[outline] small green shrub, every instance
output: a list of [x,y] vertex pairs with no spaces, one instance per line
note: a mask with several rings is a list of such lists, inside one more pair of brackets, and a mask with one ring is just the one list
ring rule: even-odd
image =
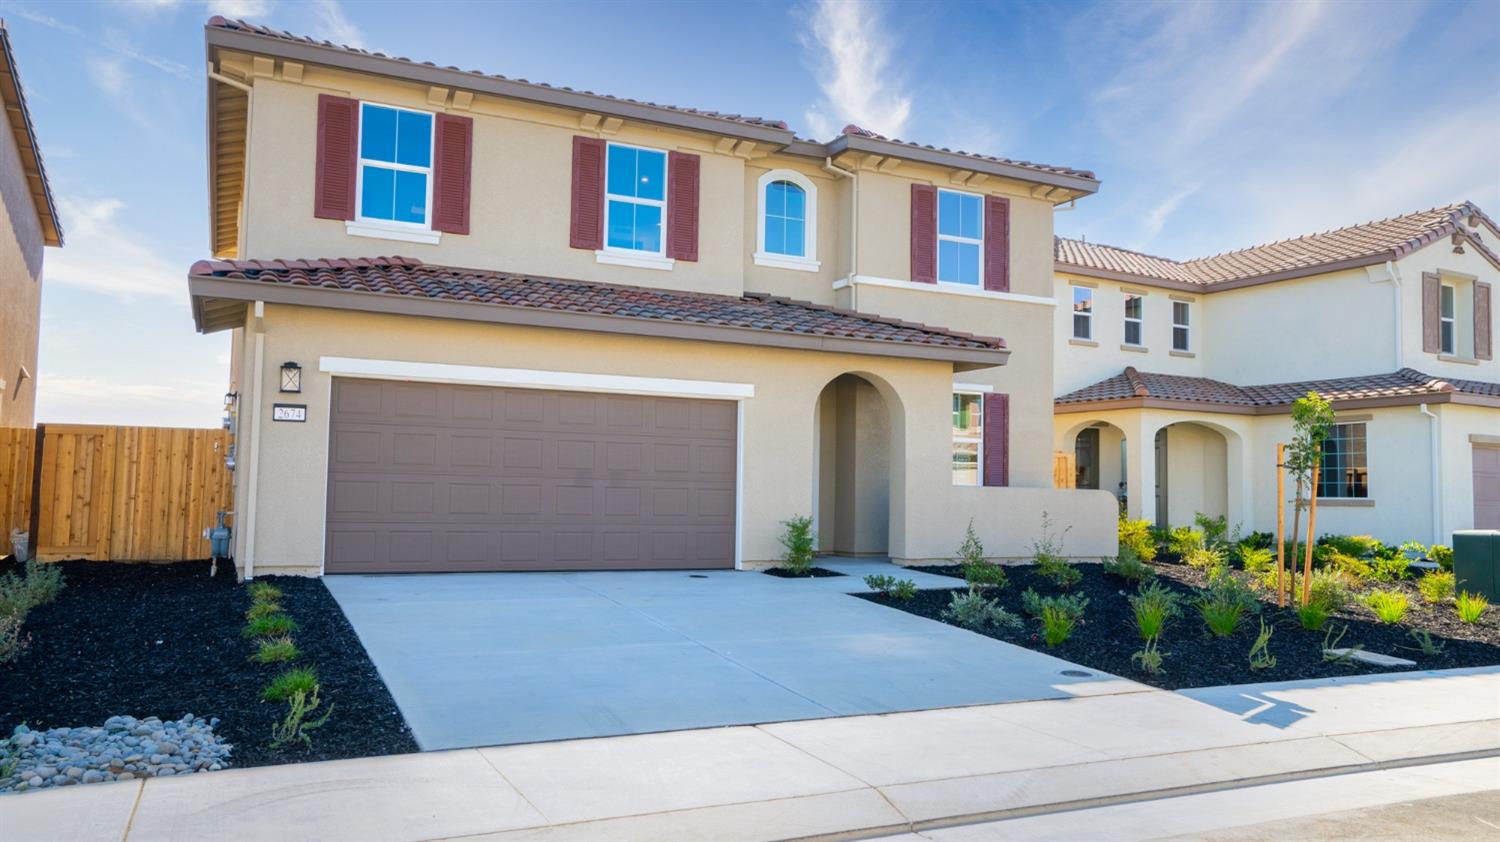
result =
[[1243,546],[1247,546],[1258,548],[1270,549],[1274,547],[1274,535],[1269,532],[1256,531],[1249,534],[1239,543]]
[[1149,640],[1157,638],[1161,635],[1168,620],[1181,614],[1181,595],[1157,582],[1153,582],[1148,585],[1141,586],[1137,593],[1129,598],[1139,635],[1142,639]]
[[1374,569],[1371,561],[1335,550],[1329,550],[1325,555],[1321,570],[1337,571],[1357,580],[1370,578],[1374,577]]
[[335,707],[331,703],[321,717],[311,720],[306,718],[320,706],[319,687],[315,681],[310,690],[296,690],[288,699],[288,714],[282,721],[273,726],[271,744],[272,749],[279,749],[295,742],[307,746],[311,745],[311,732],[321,727],[326,723]]
[[1183,561],[1191,567],[1207,572],[1226,567],[1226,560],[1224,551],[1216,547],[1195,547],[1183,555]]
[[1237,548],[1242,569],[1248,574],[1258,576],[1268,571],[1274,572],[1275,555],[1270,548],[1253,546],[1248,544],[1242,544]]
[[1422,629],[1410,629],[1409,634],[1417,644],[1415,648],[1419,650],[1426,656],[1436,656],[1444,650],[1445,644],[1438,641],[1434,641],[1429,631]]
[[250,658],[259,663],[280,663],[294,660],[300,656],[300,651],[290,637],[263,638],[259,642],[257,651]]
[[1044,612],[1049,607],[1064,611],[1077,618],[1081,618],[1089,602],[1088,598],[1081,594],[1071,594],[1042,597],[1034,590],[1029,588],[1022,595],[1022,608],[1025,613],[1035,618],[1040,618]]
[[1455,610],[1460,621],[1467,624],[1473,624],[1478,622],[1489,606],[1488,599],[1482,594],[1472,593],[1465,591],[1455,599]]
[[1199,604],[1201,614],[1210,632],[1219,637],[1227,637],[1233,634],[1237,629],[1244,616],[1244,609],[1236,604],[1205,600]]
[[267,582],[252,582],[248,587],[249,593],[253,602],[278,602],[283,595],[281,590],[274,585]]
[[812,566],[815,556],[815,542],[812,532],[812,517],[798,515],[783,522],[785,529],[779,540],[784,548],[782,559],[784,568],[796,576],[806,575]]
[[1082,580],[1082,572],[1059,556],[1044,554],[1039,554],[1036,558],[1036,570],[1037,574],[1049,580],[1060,588],[1068,589]]
[[20,657],[29,645],[29,636],[22,633],[23,617],[14,615],[0,615],[0,664],[10,663]]
[[1260,625],[1260,630],[1255,641],[1249,651],[1249,665],[1251,670],[1258,670],[1274,668],[1277,662],[1276,658],[1269,653],[1268,644],[1274,630],[1274,626],[1268,626],[1262,618]]
[[1192,551],[1205,547],[1205,538],[1203,532],[1192,527],[1182,526],[1170,529],[1167,545],[1169,552],[1184,558]]
[[1375,555],[1383,546],[1381,542],[1369,535],[1357,535],[1351,536],[1330,534],[1322,536],[1318,539],[1318,544],[1329,548],[1337,552],[1357,558],[1363,558]]
[[877,591],[890,598],[902,601],[906,601],[915,597],[917,593],[917,587],[913,581],[904,579],[900,580],[888,575],[867,575],[864,580],[866,584],[873,591]]
[[1434,545],[1429,548],[1429,559],[1439,564],[1441,570],[1451,571],[1453,567],[1453,551],[1450,547],[1443,545]]
[[1163,654],[1159,649],[1158,641],[1153,638],[1146,641],[1141,650],[1132,653],[1131,658],[1134,663],[1138,664],[1144,672],[1154,675],[1161,671],[1163,663]]
[[953,561],[957,564],[966,567],[972,564],[983,563],[986,557],[982,542],[978,538],[973,527],[973,521],[971,518],[966,527],[965,536],[958,551],[958,557]]
[[1197,512],[1194,516],[1194,522],[1197,530],[1203,534],[1204,542],[1207,546],[1219,546],[1225,544],[1228,533],[1227,516],[1210,517],[1201,512]]
[[60,565],[32,561],[25,562],[23,575],[7,573],[0,577],[0,616],[16,617],[23,623],[26,614],[34,608],[54,601],[66,585]]
[[247,622],[242,633],[247,637],[256,638],[288,636],[299,628],[291,617],[285,614],[274,614],[253,619]]
[[1128,547],[1142,561],[1149,562],[1155,559],[1157,551],[1157,545],[1152,533],[1152,524],[1146,520],[1131,520],[1122,515],[1118,522],[1118,541],[1122,554]]
[[998,564],[981,560],[965,563],[963,567],[964,577],[971,590],[1002,589],[1007,585],[1008,578],[1004,568]]
[[266,701],[286,701],[296,693],[315,693],[318,686],[318,678],[315,670],[310,667],[295,667],[285,671],[272,680],[262,691],[262,699]]
[[1001,607],[996,600],[988,598],[977,592],[970,591],[962,593],[954,593],[949,605],[942,613],[942,619],[975,631],[983,631],[989,629],[1011,629],[1020,627],[1022,623],[1019,617]]
[[1043,640],[1050,649],[1060,645],[1070,637],[1076,627],[1081,621],[1081,613],[1076,615],[1063,606],[1054,604],[1043,606],[1040,618],[1043,632]]
[[271,602],[253,602],[246,614],[247,619],[252,620],[270,616],[281,613],[283,610],[279,604]]
[[1134,550],[1122,545],[1120,549],[1120,554],[1114,559],[1105,560],[1102,566],[1106,573],[1134,583],[1144,582],[1155,577],[1156,573],[1152,567],[1141,560]]
[[1399,623],[1404,617],[1409,607],[1409,601],[1405,594],[1395,590],[1375,590],[1364,596],[1361,601],[1372,611],[1381,622],[1389,624]]
[[1198,601],[1199,611],[1206,625],[1215,636],[1226,637],[1233,634],[1246,614],[1253,612],[1259,607],[1252,591],[1232,575],[1226,571],[1211,579],[1210,586],[1202,591]]
[[1404,557],[1409,561],[1420,561],[1428,557],[1429,551],[1427,546],[1418,541],[1410,540],[1400,545],[1394,555],[1399,555]]
[[1455,595],[1456,583],[1455,575],[1450,571],[1439,570],[1429,572],[1417,581],[1417,586],[1423,600],[1428,603],[1439,603],[1451,598]]
[[1303,628],[1312,631],[1321,630],[1331,614],[1327,607],[1316,602],[1309,602],[1308,604],[1299,606],[1297,610],[1299,621]]
[[1412,568],[1408,559],[1398,554],[1394,556],[1373,558],[1370,563],[1370,578],[1380,582],[1393,583],[1410,577]]
[[[1331,613],[1343,609],[1353,600],[1353,589],[1349,576],[1338,571],[1325,569],[1314,571],[1310,580],[1309,591],[1309,602],[1319,604]],[[1294,594],[1300,592],[1294,586]]]

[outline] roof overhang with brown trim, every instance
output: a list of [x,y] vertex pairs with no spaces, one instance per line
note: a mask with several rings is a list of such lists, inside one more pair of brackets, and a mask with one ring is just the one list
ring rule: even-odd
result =
[[[1266,416],[1291,414],[1291,402],[1266,405],[1250,405],[1152,397],[1132,397],[1111,400],[1059,403],[1054,404],[1054,415],[1084,414],[1118,410],[1159,409],[1248,416]],[[1349,410],[1448,403],[1500,408],[1500,397],[1477,395],[1454,391],[1415,395],[1401,395],[1329,401],[1334,410]]]
[[33,122],[18,75],[9,35],[3,20],[0,20],[0,94],[18,151],[23,172],[38,216],[45,245],[56,247],[63,246],[63,232],[39,147]]

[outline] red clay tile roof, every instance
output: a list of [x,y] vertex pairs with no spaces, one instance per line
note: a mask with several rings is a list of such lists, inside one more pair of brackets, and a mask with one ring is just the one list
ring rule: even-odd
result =
[[1500,257],[1477,229],[1486,224],[1491,232],[1500,232],[1500,227],[1473,203],[1465,202],[1193,260],[1177,261],[1084,241],[1061,238],[1055,239],[1055,259],[1061,264],[1206,286],[1282,274],[1300,276],[1329,265],[1364,259],[1398,259],[1441,238],[1459,233],[1498,266]]
[[740,328],[834,338],[878,341],[969,350],[997,350],[1005,348],[1004,339],[983,337],[762,294],[731,296],[633,287],[425,264],[414,258],[380,257],[340,259],[199,261],[190,268],[190,276],[414,297],[418,298]]
[[1091,171],[1006,158],[921,144],[914,142],[884,136],[850,123],[844,127],[840,134],[865,137],[913,148],[943,152],[972,158],[1017,166],[1040,171],[1091,179],[1095,178],[1095,174]]
[[1443,380],[1407,367],[1392,373],[1241,387],[1214,379],[1144,372],[1128,366],[1122,373],[1057,398],[1055,404],[1071,405],[1136,398],[1151,398],[1187,403],[1202,403],[1251,407],[1287,406],[1312,391],[1331,401],[1344,401],[1377,398],[1437,396],[1452,393],[1500,397],[1500,384],[1468,380]]

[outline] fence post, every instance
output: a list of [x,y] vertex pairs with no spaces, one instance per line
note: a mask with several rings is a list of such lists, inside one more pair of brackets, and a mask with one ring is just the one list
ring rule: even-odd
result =
[[43,450],[46,424],[37,424],[35,428],[31,485],[28,514],[28,549],[30,560],[38,558],[40,541],[40,503],[43,465]]

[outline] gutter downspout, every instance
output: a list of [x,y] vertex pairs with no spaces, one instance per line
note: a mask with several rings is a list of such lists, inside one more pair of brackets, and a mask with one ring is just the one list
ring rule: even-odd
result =
[[260,437],[263,420],[261,411],[264,375],[264,301],[256,301],[253,305],[253,319],[254,341],[252,385],[253,391],[249,412],[252,423],[250,434],[250,449],[245,498],[238,507],[243,511],[243,525],[245,532],[243,579],[249,582],[254,576],[259,454]]
[[1424,402],[1419,405],[1420,412],[1429,418],[1431,511],[1432,527],[1432,544],[1444,543],[1442,533],[1442,508],[1441,493],[1442,489],[1441,452],[1441,417],[1430,410],[1428,404]]
[[1387,260],[1385,264],[1387,274],[1393,286],[1393,319],[1395,334],[1395,370],[1399,372],[1404,366],[1404,354],[1402,316],[1402,286],[1399,270],[1394,260]]
[[859,194],[857,173],[843,169],[833,164],[831,157],[826,157],[823,167],[824,170],[839,177],[851,179],[851,215],[850,257],[848,281],[851,294],[850,309],[857,311],[857,287],[858,223]]

